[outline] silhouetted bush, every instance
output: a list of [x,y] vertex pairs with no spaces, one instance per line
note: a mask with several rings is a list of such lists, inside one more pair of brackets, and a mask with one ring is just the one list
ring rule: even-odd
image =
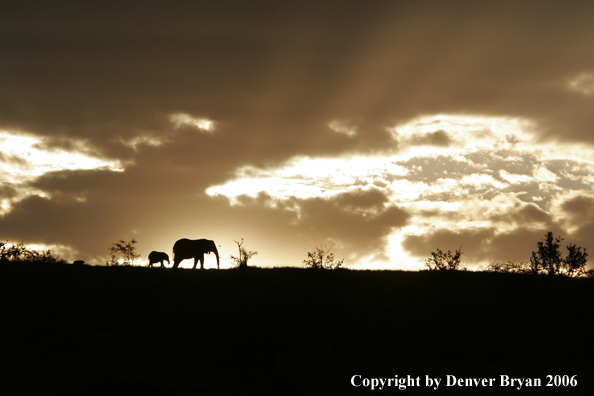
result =
[[517,262],[513,261],[499,262],[490,262],[485,271],[487,272],[510,273],[519,273],[524,274],[533,273],[529,262]]
[[544,272],[550,275],[564,275],[574,277],[592,275],[592,271],[586,271],[585,267],[587,260],[587,255],[586,250],[573,244],[567,245],[568,255],[563,259],[560,249],[560,244],[563,239],[559,236],[555,237],[552,232],[548,232],[545,236],[543,240],[537,243],[538,251],[533,251],[530,260],[531,272],[536,273]]
[[461,256],[463,253],[460,248],[453,253],[449,250],[446,252],[444,252],[439,249],[431,253],[431,257],[425,260],[425,263],[429,270],[435,271],[440,270],[438,271],[467,270],[463,267],[460,267],[461,261]]
[[230,258],[233,262],[236,268],[244,268],[248,266],[248,262],[253,256],[257,254],[257,251],[247,251],[243,245],[244,244],[244,240],[242,237],[241,242],[233,241],[238,245],[239,253],[238,257],[231,255],[230,254]]
[[136,247],[134,246],[137,242],[134,238],[129,242],[127,242],[122,239],[120,239],[109,248],[110,252],[110,259],[104,263],[108,266],[116,266],[120,265],[116,258],[115,254],[121,254],[123,257],[123,261],[122,265],[131,265],[135,258],[140,258],[140,254],[135,253]]
[[341,268],[344,262],[344,259],[337,261],[336,262],[333,253],[329,253],[333,245],[329,248],[324,245],[320,245],[320,247],[314,247],[314,252],[308,252],[308,258],[304,262],[306,268],[319,269],[337,269]]
[[66,261],[58,257],[53,256],[50,249],[44,250],[35,250],[28,247],[21,243],[8,245],[7,242],[0,242],[0,262],[5,261],[21,261],[26,262],[49,263],[57,263],[66,264]]

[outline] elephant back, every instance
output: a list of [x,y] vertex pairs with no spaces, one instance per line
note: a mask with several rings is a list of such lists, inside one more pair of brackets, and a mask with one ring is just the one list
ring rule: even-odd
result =
[[177,240],[173,246],[173,253],[180,252],[185,250],[188,249],[191,244],[192,240],[185,238]]

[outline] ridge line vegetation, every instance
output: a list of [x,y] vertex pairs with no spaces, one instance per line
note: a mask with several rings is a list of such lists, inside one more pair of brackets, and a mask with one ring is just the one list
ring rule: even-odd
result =
[[[493,261],[485,267],[478,267],[477,272],[491,272],[502,273],[559,275],[573,278],[582,277],[594,277],[594,269],[586,269],[588,254],[585,249],[572,242],[566,246],[567,252],[564,256],[561,250],[561,244],[564,238],[555,235],[549,230],[541,241],[537,242],[537,249],[531,253],[530,261]],[[38,250],[28,247],[23,243],[11,244],[7,242],[0,242],[0,262],[22,262],[67,264],[67,261],[52,254],[50,249],[44,250]],[[462,266],[462,246],[453,252],[449,250],[447,252],[437,249],[425,260],[425,265],[429,271],[469,271],[466,267]],[[329,247],[325,245],[315,246],[313,252],[307,252],[308,258],[302,261],[306,269],[343,269],[344,259],[336,260],[333,253],[329,253],[334,244]],[[130,266],[137,259],[141,257],[136,251],[136,240],[132,239],[129,243],[121,238],[109,248],[110,259],[105,261],[105,266]],[[246,250],[243,237],[240,241],[235,241],[239,250],[239,256],[230,255],[233,264],[233,268],[244,268],[248,266],[248,261],[259,252]],[[121,255],[123,260],[117,260],[116,254]],[[83,264],[83,261],[77,260],[73,264]]]

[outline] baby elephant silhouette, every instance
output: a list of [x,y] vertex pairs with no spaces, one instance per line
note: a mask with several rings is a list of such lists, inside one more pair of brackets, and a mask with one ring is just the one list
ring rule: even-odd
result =
[[149,260],[148,267],[153,267],[153,264],[160,263],[160,267],[164,267],[164,261],[167,261],[168,265],[170,263],[168,254],[164,253],[166,252],[161,252],[153,251],[149,254],[148,258]]

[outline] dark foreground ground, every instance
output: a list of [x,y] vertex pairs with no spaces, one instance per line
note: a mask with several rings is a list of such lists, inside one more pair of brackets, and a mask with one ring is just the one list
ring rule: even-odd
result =
[[[0,393],[42,395],[178,395],[275,394],[279,395],[410,394],[483,394],[506,395],[545,394],[594,394],[594,280],[481,273],[452,273],[373,271],[319,271],[299,269],[197,270],[119,267],[102,267],[0,263]],[[401,390],[393,386],[371,391],[368,386],[352,387],[351,378],[357,374],[356,384],[366,378],[420,376],[420,384]],[[445,386],[446,374],[462,378],[497,378],[491,387]],[[500,387],[500,375],[516,378],[541,378],[541,387]],[[547,387],[547,375],[576,376],[577,386]],[[443,379],[438,390],[426,387],[426,376]]]

